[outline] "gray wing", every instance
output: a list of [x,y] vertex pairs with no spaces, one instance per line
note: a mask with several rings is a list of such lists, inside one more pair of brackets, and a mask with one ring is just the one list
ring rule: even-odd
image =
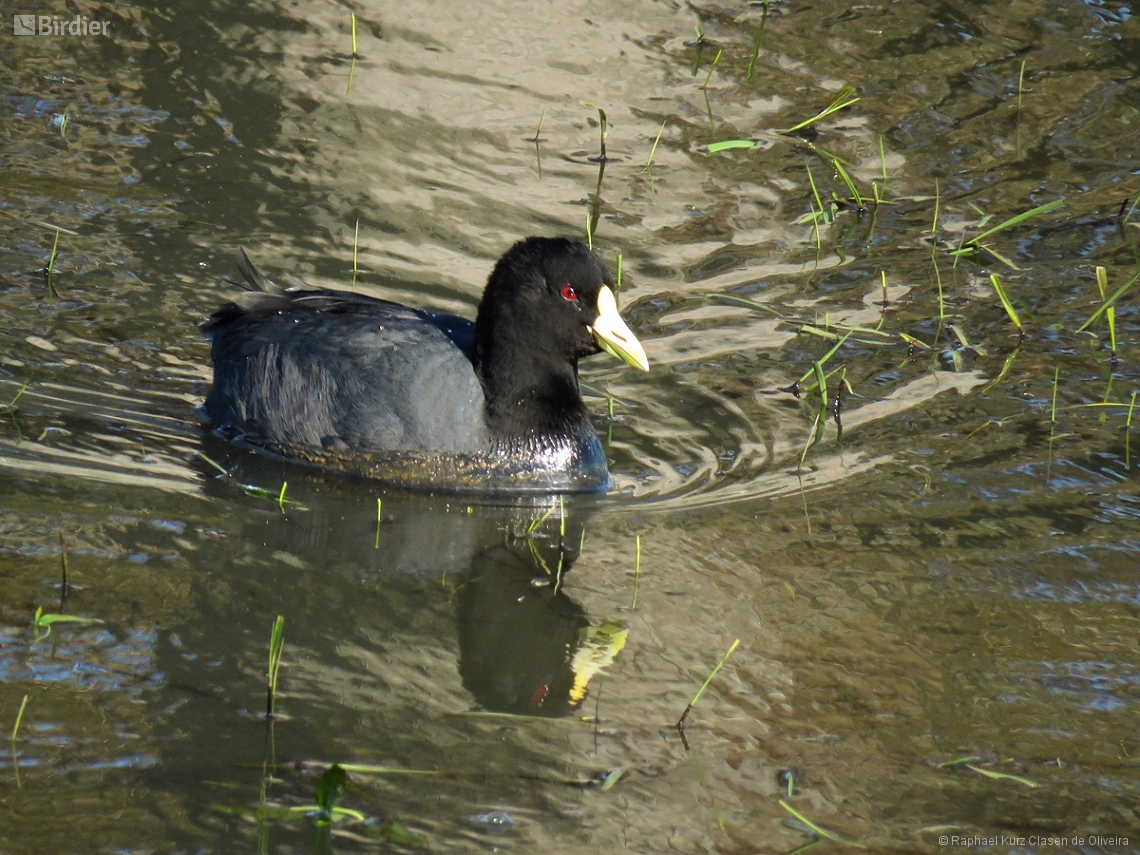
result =
[[417,311],[394,303],[333,291],[280,291],[242,295],[240,301],[222,308],[204,327],[210,339],[215,378],[204,407],[212,422],[241,430],[257,441],[359,452],[402,451],[475,452],[488,446],[483,417],[483,392],[470,360],[471,322],[455,316]]

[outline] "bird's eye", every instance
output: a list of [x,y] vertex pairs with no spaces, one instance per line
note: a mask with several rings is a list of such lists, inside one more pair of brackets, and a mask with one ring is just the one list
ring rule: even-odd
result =
[[568,302],[577,299],[577,292],[573,285],[566,284],[561,290],[561,294]]

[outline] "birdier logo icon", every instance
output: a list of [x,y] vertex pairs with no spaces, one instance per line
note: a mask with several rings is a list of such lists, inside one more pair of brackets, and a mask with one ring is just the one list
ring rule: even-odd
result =
[[27,36],[36,34],[36,15],[13,15],[13,28],[15,36]]

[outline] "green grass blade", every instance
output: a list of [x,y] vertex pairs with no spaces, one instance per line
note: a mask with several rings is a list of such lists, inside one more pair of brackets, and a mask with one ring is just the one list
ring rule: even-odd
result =
[[[667,123],[667,119],[662,121],[662,123],[660,128],[651,148],[649,155],[646,162],[641,171],[643,173],[650,169],[654,156]],[[712,153],[711,146],[710,147],[710,153]]]
[[707,149],[709,154],[717,153],[725,150],[747,148],[752,148],[757,146],[757,142],[753,140],[738,139],[715,142],[708,145]]
[[847,187],[858,208],[862,209],[864,206],[864,202],[848,172],[843,166],[838,159],[833,159],[832,163],[838,174]]
[[17,741],[18,733],[29,699],[29,695],[25,694],[23,697],[10,737],[11,742]]
[[829,840],[863,849],[867,848],[865,844],[844,837],[819,826],[814,823],[787,803],[784,799],[779,799],[779,805],[819,837]]
[[1011,780],[1022,784],[1031,788],[1035,788],[1040,785],[1026,778],[1010,774],[993,771],[980,768],[968,763],[963,763],[965,767],[986,777],[997,780]]
[[690,708],[695,706],[711,682],[723,667],[729,657],[735,650],[740,642],[739,638],[734,641],[704,682],[693,698],[689,705]]
[[1024,330],[1018,316],[1007,295],[999,277],[995,274],[991,274],[990,279],[992,285],[1007,314],[1022,336],[1024,334]]
[[854,104],[862,99],[858,97],[851,98],[855,91],[852,86],[844,86],[837,94],[828,105],[816,115],[798,124],[786,129],[777,130],[776,133],[783,134],[791,134],[825,118],[838,111]]
[[1064,204],[1064,196],[1051,202],[1041,205],[1017,215],[1005,221],[966,241],[966,245],[977,245],[979,241],[991,235],[1019,224],[1030,218],[1054,211]]
[[1077,330],[1077,332],[1082,332],[1113,305],[1125,291],[1135,283],[1140,276],[1140,270],[1135,275],[1119,288],[1106,300],[1102,304]]
[[750,82],[753,78],[756,64],[762,41],[764,36],[769,9],[769,0],[763,0],[763,6],[761,22],[753,42],[752,51],[745,77],[745,82]]

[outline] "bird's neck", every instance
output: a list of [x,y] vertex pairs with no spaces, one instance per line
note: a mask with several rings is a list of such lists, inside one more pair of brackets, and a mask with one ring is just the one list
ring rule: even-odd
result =
[[571,363],[551,364],[532,354],[515,356],[493,352],[482,354],[486,359],[478,366],[485,397],[487,426],[492,435],[504,438],[577,436],[592,429],[578,386],[576,361]]

